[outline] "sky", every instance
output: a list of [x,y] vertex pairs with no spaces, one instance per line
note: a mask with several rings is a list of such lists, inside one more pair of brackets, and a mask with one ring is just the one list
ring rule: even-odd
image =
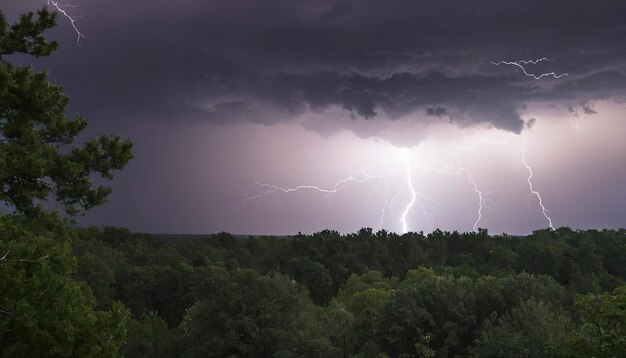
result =
[[[290,234],[331,229],[347,233],[366,227],[397,232],[488,229],[492,233],[525,234],[542,228],[568,226],[575,229],[626,227],[626,22],[625,1],[530,1],[291,0],[176,0],[59,0],[70,16],[81,16],[73,23],[85,37],[79,40],[68,18],[58,16],[58,26],[46,33],[61,46],[50,58],[14,60],[51,71],[48,79],[63,86],[71,101],[67,113],[87,116],[91,125],[82,138],[104,133],[119,134],[135,142],[135,158],[111,183],[114,191],[108,203],[92,210],[80,220],[82,225],[113,225],[150,233],[179,233]],[[1,7],[8,20],[45,5],[47,0],[11,0]]]

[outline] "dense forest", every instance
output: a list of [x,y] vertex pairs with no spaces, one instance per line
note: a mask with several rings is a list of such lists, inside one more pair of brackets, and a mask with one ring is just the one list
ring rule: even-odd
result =
[[[626,349],[626,230],[574,231],[567,228],[537,231],[527,236],[489,236],[486,230],[466,233],[447,232],[395,234],[367,229],[345,236],[333,231],[289,237],[241,237],[225,233],[203,236],[157,236],[108,227],[63,229],[64,240],[40,235],[11,243],[12,252],[30,240],[36,243],[37,251],[21,253],[29,259],[8,273],[2,264],[3,284],[7,278],[28,280],[27,286],[44,285],[53,273],[41,274],[62,263],[75,281],[75,290],[87,290],[83,299],[90,300],[95,310],[91,314],[105,314],[104,321],[119,327],[109,335],[117,340],[123,357],[421,357],[620,357]],[[36,303],[34,316],[46,315],[71,302],[48,302],[43,307],[37,297],[26,297],[27,304]],[[1,229],[19,232],[22,225],[6,218]],[[53,321],[35,325],[46,331],[60,322]],[[5,333],[2,347],[9,348],[15,341]],[[1,298],[0,307],[7,307],[7,298]],[[67,314],[81,314],[69,306]],[[56,310],[57,319],[69,320]],[[55,253],[43,260],[43,252]]]
[[108,309],[119,300],[133,313],[126,341],[121,348],[125,357],[207,356],[290,357],[296,356],[355,357],[450,357],[454,356],[503,357],[574,356],[618,357],[626,350],[626,231],[574,231],[567,229],[538,231],[526,237],[490,236],[483,230],[477,233],[437,232],[430,234],[412,233],[401,235],[367,229],[345,236],[331,230],[286,238],[266,237],[238,237],[225,233],[190,239],[135,234],[116,228],[76,230],[72,248],[78,264],[75,279],[89,283],[100,309]]
[[567,228],[537,231],[525,237],[502,235],[491,237],[485,229],[467,233],[447,232],[397,234],[366,229],[347,236],[331,231],[288,237],[242,237],[223,233],[198,237],[149,235],[118,228],[84,228],[77,225],[77,218],[88,209],[104,203],[112,190],[103,184],[132,159],[132,143],[114,135],[76,142],[88,123],[83,117],[68,118],[64,112],[68,101],[61,87],[47,82],[47,73],[7,61],[7,55],[48,56],[58,45],[45,39],[41,33],[55,24],[55,15],[45,9],[23,15],[14,25],[8,25],[0,11],[0,201],[6,209],[0,216],[0,357],[508,357],[623,357],[626,350],[626,230],[574,231]]

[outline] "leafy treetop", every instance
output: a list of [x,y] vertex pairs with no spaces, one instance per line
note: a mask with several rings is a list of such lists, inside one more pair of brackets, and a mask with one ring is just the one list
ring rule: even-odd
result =
[[73,145],[78,135],[87,127],[87,120],[79,116],[72,119],[65,114],[69,98],[61,92],[63,87],[47,82],[47,72],[36,72],[31,66],[15,65],[5,59],[7,55],[24,54],[36,57],[47,56],[57,48],[57,43],[47,41],[42,33],[55,25],[55,14],[44,8],[37,12],[37,17],[31,12],[22,15],[18,21],[9,26],[0,11],[0,200],[17,212],[36,217],[41,211],[43,203],[52,199],[62,204],[69,215],[79,214],[92,207],[104,203],[111,191],[109,187],[93,184],[95,174],[106,180],[112,179],[112,172],[123,168],[132,157],[132,143],[117,136],[104,135],[84,142],[80,145]]

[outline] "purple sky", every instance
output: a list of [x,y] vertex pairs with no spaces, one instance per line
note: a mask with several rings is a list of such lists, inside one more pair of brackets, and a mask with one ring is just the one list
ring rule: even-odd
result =
[[[366,227],[396,231],[469,230],[481,226],[493,232],[524,233],[549,226],[548,216],[555,227],[590,228],[619,228],[626,224],[626,47],[623,2],[553,1],[398,1],[350,0],[109,1],[80,0],[80,7],[67,10],[82,17],[75,23],[86,36],[77,47],[74,29],[64,17],[48,35],[61,43],[60,49],[49,58],[28,62],[50,70],[50,79],[64,86],[71,99],[70,111],[90,118],[89,134],[119,133],[135,141],[135,160],[113,180],[114,193],[107,204],[93,210],[80,222],[85,225],[114,225],[153,233],[204,233],[227,231],[238,234],[288,234],[329,229],[350,232]],[[524,66],[531,73],[569,74],[559,78],[550,75],[535,81],[514,65],[493,65],[490,61],[538,59],[544,57],[551,60]],[[46,0],[28,0],[2,6],[8,19],[43,6]],[[522,160],[533,170],[532,187],[541,196],[546,215],[528,184],[529,172]]]

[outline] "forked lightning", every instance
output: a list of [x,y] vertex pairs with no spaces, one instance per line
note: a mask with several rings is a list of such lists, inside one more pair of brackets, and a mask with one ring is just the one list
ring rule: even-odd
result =
[[[398,218],[403,233],[411,231],[409,219],[410,215],[416,205],[418,205],[427,221],[432,221],[432,210],[436,204],[435,200],[419,192],[414,185],[414,175],[431,173],[454,176],[464,176],[471,185],[478,199],[476,219],[473,226],[473,230],[477,230],[484,208],[490,208],[487,200],[468,170],[463,167],[461,160],[457,156],[457,164],[453,166],[447,166],[443,168],[432,168],[415,171],[412,166],[410,153],[409,149],[402,149],[399,155],[387,161],[387,168],[376,174],[372,174],[366,171],[355,172],[347,177],[337,181],[334,185],[325,188],[315,185],[300,185],[293,187],[282,187],[261,182],[254,176],[255,183],[260,187],[266,189],[259,194],[246,198],[244,204],[261,199],[270,194],[280,192],[287,194],[299,191],[313,191],[324,194],[334,195],[347,185],[374,181],[376,183],[372,188],[367,200],[369,202],[372,191],[376,190],[380,185],[385,185],[384,201],[378,225],[382,226],[387,209],[392,209],[392,204],[403,192],[407,193],[406,202]],[[392,185],[387,181],[396,173],[401,173],[406,189],[397,191],[393,199],[389,200],[389,193]],[[400,162],[395,164],[394,159]]]

